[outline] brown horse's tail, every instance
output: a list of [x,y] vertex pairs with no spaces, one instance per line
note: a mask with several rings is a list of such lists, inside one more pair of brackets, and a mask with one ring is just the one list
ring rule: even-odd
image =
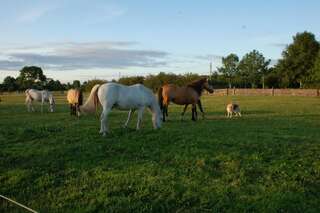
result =
[[99,99],[97,95],[100,84],[96,84],[92,89],[89,96],[84,105],[80,106],[80,110],[81,112],[90,113],[94,113],[97,109],[99,103],[100,103]]
[[164,108],[163,103],[163,96],[162,95],[163,89],[161,86],[158,90],[158,99],[159,105],[161,110],[163,110],[163,106]]

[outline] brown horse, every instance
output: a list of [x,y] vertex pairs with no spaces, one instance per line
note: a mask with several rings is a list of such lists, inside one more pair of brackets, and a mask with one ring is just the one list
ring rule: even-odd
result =
[[67,99],[70,106],[70,114],[73,115],[80,115],[80,107],[83,103],[83,95],[81,90],[77,89],[69,89],[67,93]]
[[167,84],[162,86],[158,91],[158,96],[160,107],[162,111],[163,115],[163,121],[165,121],[165,116],[168,116],[168,106],[170,102],[180,105],[185,105],[184,109],[181,115],[183,119],[183,117],[188,105],[192,103],[192,120],[196,120],[197,115],[196,108],[197,103],[204,117],[204,114],[200,99],[201,94],[204,89],[211,93],[213,92],[212,86],[210,86],[206,78],[202,78],[202,79],[192,82],[186,86],[181,87],[171,84]]

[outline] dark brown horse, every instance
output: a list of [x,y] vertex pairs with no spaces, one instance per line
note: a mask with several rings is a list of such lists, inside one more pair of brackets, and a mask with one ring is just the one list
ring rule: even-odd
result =
[[186,86],[180,87],[173,84],[167,84],[162,86],[158,91],[158,96],[160,107],[162,111],[163,115],[163,121],[165,121],[165,117],[168,116],[168,106],[170,102],[180,105],[185,105],[184,109],[181,115],[183,119],[183,117],[188,105],[192,103],[192,120],[196,120],[197,115],[196,108],[197,104],[204,117],[204,114],[200,99],[202,93],[204,89],[211,93],[213,92],[212,86],[210,86],[206,78],[202,78],[202,79],[192,82]]
[[83,95],[81,90],[77,89],[69,89],[67,93],[67,99],[70,106],[70,114],[73,115],[80,115],[80,108],[79,108],[83,103]]

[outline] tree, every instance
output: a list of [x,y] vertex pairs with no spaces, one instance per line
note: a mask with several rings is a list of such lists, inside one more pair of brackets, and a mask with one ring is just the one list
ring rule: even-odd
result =
[[225,78],[221,73],[215,72],[214,72],[210,75],[209,80],[209,84],[213,86],[215,88],[225,88],[229,86],[231,86],[227,83]]
[[263,88],[264,86],[264,77],[268,72],[268,65],[270,64],[270,60],[266,60],[263,55],[256,50],[254,50],[245,55],[240,62],[238,67],[239,71],[239,74],[244,78],[245,82],[249,81],[251,85],[252,88],[256,88],[261,81]]
[[265,76],[265,84],[266,84],[268,88],[280,88],[280,80],[278,76],[278,74],[275,69],[276,68],[272,67],[269,69],[269,73]]
[[314,86],[320,87],[320,49],[315,60],[313,69],[312,70],[310,78],[310,81],[314,83]]
[[84,87],[82,87],[83,90],[88,92],[91,91],[92,87],[97,84],[103,84],[107,82],[108,81],[104,80],[94,79],[95,80],[91,80],[87,81]]
[[144,80],[144,77],[142,76],[134,76],[130,77],[122,77],[117,81],[121,84],[128,85],[139,84],[137,83],[142,84],[143,84]]
[[19,85],[21,90],[23,90],[29,88],[35,88],[42,89],[46,82],[46,77],[43,73],[42,69],[40,67],[32,66],[24,66],[20,71],[20,73],[17,79],[17,81]]
[[20,74],[19,77],[24,80],[30,80],[34,82],[40,81],[42,82],[46,80],[46,76],[43,73],[42,69],[40,67],[34,66],[25,66],[20,70]]
[[232,86],[231,83],[233,78],[234,78],[238,71],[238,67],[239,59],[237,55],[232,53],[225,57],[222,58],[222,62],[223,66],[219,68],[218,67],[218,71],[224,75],[226,79],[228,79],[229,88],[233,87]]
[[72,85],[74,89],[75,88],[80,88],[81,86],[81,84],[79,80],[74,80]]
[[303,83],[308,81],[312,72],[314,65],[315,60],[317,56],[320,46],[316,40],[314,34],[306,31],[302,33],[297,33],[293,38],[293,43],[287,46],[287,48],[283,51],[282,56],[283,57],[276,66],[277,71],[281,76],[281,80],[282,86],[287,87],[299,87],[297,86],[303,87]]
[[63,84],[60,84],[62,83],[58,80],[56,80],[50,79],[47,83],[45,88],[52,91],[60,91],[65,90],[65,88]]
[[14,91],[18,89],[18,86],[15,78],[10,76],[9,76],[5,77],[5,78],[3,82],[3,85],[2,86],[4,90],[9,91]]
[[199,79],[201,77],[197,74],[193,73],[187,73],[181,76],[178,76],[177,79],[179,82],[176,83],[181,86],[182,86],[187,84],[191,82]]

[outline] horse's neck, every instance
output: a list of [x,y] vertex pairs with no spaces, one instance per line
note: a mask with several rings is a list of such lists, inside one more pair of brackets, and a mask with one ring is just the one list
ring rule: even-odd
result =
[[153,113],[157,113],[157,107],[159,107],[158,101],[157,101],[155,97],[151,97],[151,101],[150,108],[152,112]]
[[187,86],[193,89],[195,92],[196,90],[196,92],[198,95],[199,96],[203,95],[202,94],[203,88],[201,87],[191,86]]

